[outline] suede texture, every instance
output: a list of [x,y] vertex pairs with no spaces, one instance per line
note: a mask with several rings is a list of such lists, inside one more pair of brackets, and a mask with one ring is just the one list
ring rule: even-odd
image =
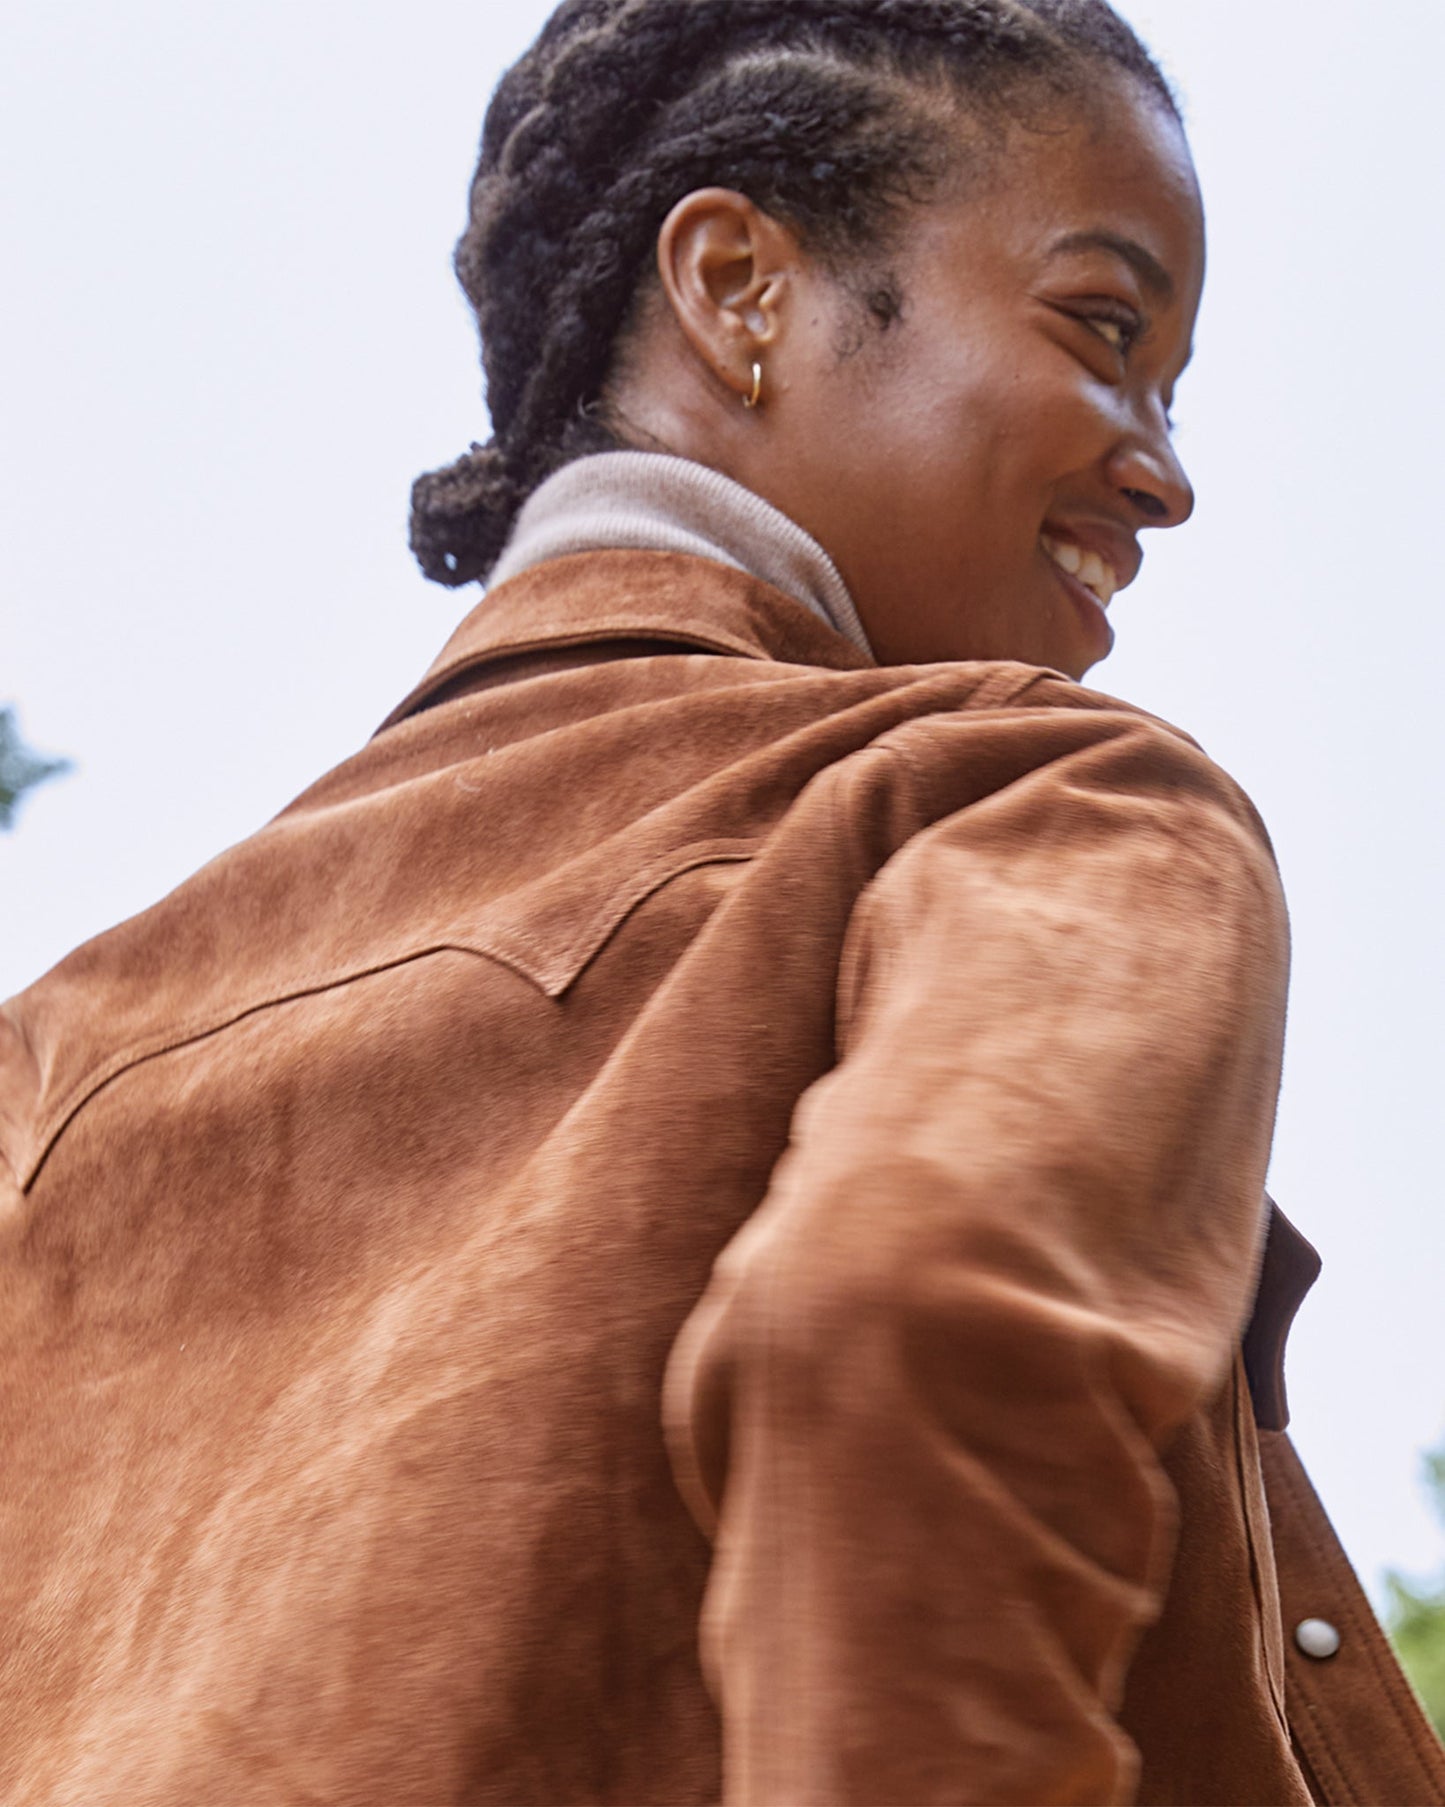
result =
[[[740,572],[677,554],[607,551],[541,565],[488,596],[372,743],[162,903],[83,948],[0,1012],[0,1721],[0,1799],[9,1807],[445,1807],[445,1803],[925,1807],[934,1803],[1445,1801],[1439,1755],[1283,1439],[1283,1337],[1315,1262],[1263,1196],[1285,1016],[1286,923],[1271,852],[1250,804],[1185,735],[1056,675],[1006,664],[881,669],[797,603]],[[1307,1679],[1307,1740],[1294,1731],[1275,1550],[1297,1600],[1349,1618],[1349,1662]],[[1272,1525],[1258,1436],[1285,1451]]]

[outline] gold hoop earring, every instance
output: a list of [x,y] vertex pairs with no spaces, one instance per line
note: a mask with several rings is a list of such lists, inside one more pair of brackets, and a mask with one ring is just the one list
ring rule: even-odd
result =
[[763,378],[763,370],[760,362],[754,361],[752,365],[752,386],[751,393],[743,399],[743,406],[749,410],[754,410],[758,407],[761,397]]

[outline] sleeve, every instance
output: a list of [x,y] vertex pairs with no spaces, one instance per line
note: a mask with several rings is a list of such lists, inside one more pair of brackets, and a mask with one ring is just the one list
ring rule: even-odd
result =
[[1272,854],[1250,805],[1195,747],[1141,719],[915,834],[865,889],[851,922],[840,976],[838,1065],[804,1096],[766,1200],[725,1251],[671,1353],[663,1407],[679,1486],[715,1545],[702,1629],[704,1665],[722,1713],[727,1807],[1125,1802],[1134,1798],[1138,1755],[1114,1719],[1136,1639],[1158,1611],[1171,1560],[1175,1500],[1158,1458],[1174,1431],[1223,1381],[1249,1310],[1264,1225],[1263,1185],[1279,1084],[1288,935]]

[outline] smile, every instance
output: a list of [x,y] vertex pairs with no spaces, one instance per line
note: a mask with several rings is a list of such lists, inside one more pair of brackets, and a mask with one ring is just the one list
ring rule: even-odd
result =
[[1041,534],[1040,545],[1052,561],[1091,592],[1105,608],[1121,586],[1121,579],[1113,567],[1096,552],[1084,550],[1076,544]]

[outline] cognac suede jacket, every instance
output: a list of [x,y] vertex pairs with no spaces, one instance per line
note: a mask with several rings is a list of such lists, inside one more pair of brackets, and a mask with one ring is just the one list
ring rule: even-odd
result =
[[[154,909],[88,945],[0,1013],[0,1801],[7,1807],[440,1807],[446,1803],[918,1807],[938,1803],[1442,1803],[1445,1768],[1283,1435],[1283,1332],[1316,1263],[1262,1196],[1281,1054],[1287,931],[1272,855],[1249,803],[1185,736],[1056,675],[1009,664],[878,669],[798,604],[735,570],[679,555],[613,551],[554,561],[501,586],[464,624],[429,676],[367,748]],[[1340,1653],[1312,1664],[1290,1634],[1308,1616],[1340,1628]]]

